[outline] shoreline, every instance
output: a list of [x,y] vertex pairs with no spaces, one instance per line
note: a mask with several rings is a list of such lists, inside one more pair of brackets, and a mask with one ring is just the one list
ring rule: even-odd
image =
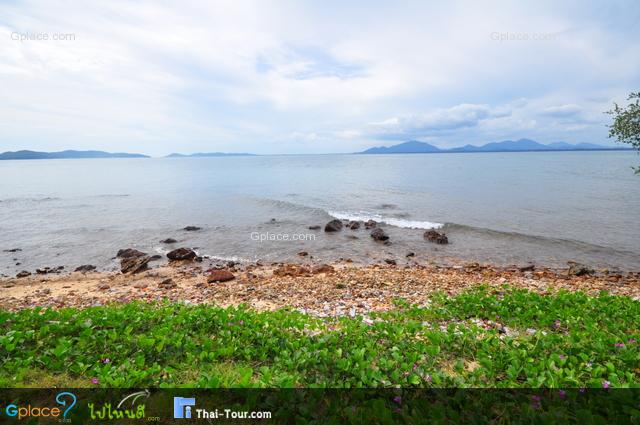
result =
[[214,305],[224,307],[245,304],[258,311],[269,311],[285,308],[291,308],[317,317],[366,316],[372,312],[388,311],[396,307],[398,298],[419,306],[428,305],[431,293],[438,292],[454,295],[467,289],[481,285],[498,288],[505,285],[529,290],[544,294],[560,290],[581,291],[594,296],[603,291],[640,300],[640,272],[614,272],[607,270],[592,270],[578,264],[566,269],[555,269],[530,265],[505,267],[475,263],[444,265],[409,263],[405,265],[387,264],[363,265],[344,260],[327,264],[310,261],[294,263],[252,264],[219,264],[211,268],[204,263],[191,260],[181,260],[133,274],[117,272],[82,272],[37,274],[19,278],[0,278],[0,309],[14,311],[37,307],[63,308],[68,307],[83,308],[136,301],[158,302],[163,301]]

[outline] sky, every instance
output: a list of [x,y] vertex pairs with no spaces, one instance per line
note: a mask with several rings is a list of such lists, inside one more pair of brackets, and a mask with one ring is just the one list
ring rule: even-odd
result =
[[175,152],[249,152],[261,154],[350,152],[412,140],[426,141],[442,148],[528,137],[543,143],[562,141],[613,144],[607,137],[608,110],[614,102],[623,103],[630,92],[640,90],[640,1],[464,1],[241,1],[25,1],[0,1],[0,151],[25,149],[51,151],[67,149],[137,152],[160,156]]

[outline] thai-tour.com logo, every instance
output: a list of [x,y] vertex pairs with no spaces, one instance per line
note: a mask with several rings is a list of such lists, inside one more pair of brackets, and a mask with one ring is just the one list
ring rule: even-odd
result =
[[77,398],[75,394],[68,392],[61,392],[56,395],[55,400],[56,405],[33,405],[29,403],[24,404],[20,403],[14,403],[7,405],[4,409],[4,414],[9,417],[16,418],[20,420],[30,418],[56,418],[64,422],[70,422],[68,415],[75,406],[77,402]]
[[188,419],[192,418],[192,413],[191,409],[195,406],[195,398],[174,397],[174,418],[179,419]]
[[242,411],[224,408],[220,409],[208,410],[200,408],[196,408],[196,401],[195,397],[174,397],[174,418],[177,419],[271,419],[271,411]]

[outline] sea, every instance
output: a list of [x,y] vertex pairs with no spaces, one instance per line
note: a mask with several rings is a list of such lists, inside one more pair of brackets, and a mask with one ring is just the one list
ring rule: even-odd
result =
[[[116,251],[130,247],[160,256],[177,247],[192,247],[208,261],[262,262],[305,261],[331,262],[348,259],[365,265],[394,258],[398,263],[457,264],[464,262],[562,267],[570,260],[596,267],[623,271],[640,269],[640,177],[630,168],[640,162],[638,155],[629,151],[568,152],[472,153],[369,155],[289,155],[188,158],[36,160],[0,161],[0,273],[9,276],[20,270],[64,266],[67,271],[85,263],[95,265],[101,270],[117,270]],[[364,227],[324,233],[324,224],[335,218],[343,220],[376,220],[390,237],[387,245],[374,241]],[[432,227],[448,235],[449,245],[437,245],[424,240],[423,233]],[[201,227],[199,231],[184,231],[185,226]],[[178,240],[172,244],[159,242],[167,238]]]

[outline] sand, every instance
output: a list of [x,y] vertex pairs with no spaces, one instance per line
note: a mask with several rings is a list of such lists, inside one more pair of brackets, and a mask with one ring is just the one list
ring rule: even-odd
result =
[[[384,311],[394,308],[394,301],[400,298],[417,305],[427,305],[432,294],[437,291],[451,295],[480,284],[498,287],[506,285],[546,293],[563,289],[571,291],[580,290],[594,295],[603,290],[611,293],[640,299],[640,272],[614,273],[606,270],[596,271],[593,275],[571,276],[567,271],[544,268],[523,271],[516,267],[504,268],[474,263],[457,266],[438,266],[413,263],[399,266],[386,264],[363,266],[345,262],[339,262],[320,268],[295,264],[283,265],[244,265],[227,268],[236,278],[227,282],[208,282],[209,273],[200,263],[178,262],[132,275],[112,272],[108,273],[101,272],[35,275],[22,278],[5,278],[0,280],[0,308],[12,311],[40,306],[53,308],[76,307],[82,308],[142,300],[150,302],[166,300],[177,302],[223,306],[247,305],[256,310],[272,310],[287,307],[320,317],[365,315],[374,311]],[[170,278],[173,283],[161,284]]]

